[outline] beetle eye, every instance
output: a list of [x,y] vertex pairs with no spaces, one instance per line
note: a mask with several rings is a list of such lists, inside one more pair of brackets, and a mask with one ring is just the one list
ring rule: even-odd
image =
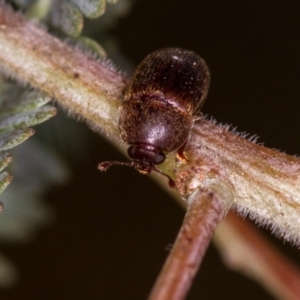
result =
[[161,164],[165,159],[165,156],[163,152],[159,149],[153,146],[142,144],[140,145],[136,145],[129,147],[128,152],[128,154],[133,160],[142,162],[146,164],[153,165]]

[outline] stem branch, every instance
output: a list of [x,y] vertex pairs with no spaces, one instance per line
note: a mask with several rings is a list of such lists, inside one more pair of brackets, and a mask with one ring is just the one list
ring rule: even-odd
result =
[[[199,268],[206,250],[210,242],[213,232],[226,214],[232,200],[229,192],[223,193],[220,189],[216,192],[215,188],[201,188],[189,197],[186,215],[183,223],[174,245],[167,259],[151,293],[149,299],[152,300],[163,300],[172,299],[176,300],[185,299],[192,283],[194,277]],[[219,187],[223,185],[219,182]]]

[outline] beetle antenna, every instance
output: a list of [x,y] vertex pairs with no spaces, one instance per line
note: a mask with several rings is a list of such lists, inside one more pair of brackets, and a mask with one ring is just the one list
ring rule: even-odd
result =
[[105,161],[107,162],[103,162],[98,165],[98,169],[101,171],[107,171],[107,169],[111,167],[113,165],[118,165],[125,166],[134,167],[134,163],[132,162],[127,162],[111,161]]

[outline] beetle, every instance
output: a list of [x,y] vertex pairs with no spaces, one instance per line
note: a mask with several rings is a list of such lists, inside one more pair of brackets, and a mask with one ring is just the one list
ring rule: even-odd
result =
[[183,151],[188,141],[190,131],[195,121],[201,117],[200,111],[208,91],[210,80],[210,72],[204,60],[194,52],[177,48],[166,48],[154,52],[147,56],[138,66],[125,90],[123,102],[120,107],[119,128],[121,137],[124,142],[130,145],[127,152],[132,161],[128,163],[118,162],[104,162],[99,164],[98,168],[103,171],[107,170],[111,165],[115,164],[132,166],[140,172],[146,174],[155,171],[163,174],[155,166],[161,164],[165,159],[165,153],[177,150],[179,157],[184,158]]

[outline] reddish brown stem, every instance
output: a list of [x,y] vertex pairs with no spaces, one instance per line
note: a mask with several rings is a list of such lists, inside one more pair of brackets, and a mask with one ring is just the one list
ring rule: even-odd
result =
[[298,267],[281,253],[263,236],[262,236],[252,224],[246,220],[244,220],[232,212],[230,212],[216,232],[215,241],[219,248],[225,262],[231,268],[239,271],[258,282],[263,286],[278,299],[291,300],[295,300],[300,299],[300,273]]
[[186,215],[182,226],[174,245],[150,295],[149,300],[159,300],[170,299],[177,300],[185,298],[189,290],[195,275],[200,265],[206,250],[210,242],[212,234],[219,223],[223,218],[227,210],[222,199],[218,195],[209,189],[203,188],[198,191],[190,197]]

